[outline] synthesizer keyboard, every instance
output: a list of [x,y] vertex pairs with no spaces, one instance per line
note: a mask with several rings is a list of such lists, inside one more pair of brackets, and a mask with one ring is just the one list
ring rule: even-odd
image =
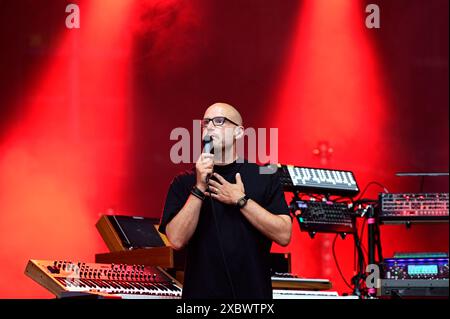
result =
[[359,299],[359,296],[341,296],[335,291],[320,291],[298,290],[293,290],[273,289],[273,299]]
[[179,283],[159,267],[139,265],[113,264],[104,264],[64,261],[36,260],[29,260],[24,273],[59,298],[87,294],[97,295],[106,298],[137,299],[181,299],[182,287]]
[[381,193],[379,196],[380,208],[379,217],[380,221],[386,224],[391,223],[431,222],[449,222],[449,193]]
[[352,217],[352,213],[348,205],[344,203],[339,203],[328,201],[305,201],[299,200],[295,202],[295,215],[302,231],[311,232],[342,233],[353,233],[355,230],[354,221]]
[[286,289],[309,290],[329,290],[332,286],[331,282],[327,279],[307,278],[303,278],[293,274],[289,273],[275,273],[271,276],[272,286],[273,289]]
[[353,196],[359,193],[359,188],[355,179],[354,174],[350,171],[335,170],[315,168],[301,167],[290,165],[278,164],[277,167],[269,165],[267,169],[272,169],[272,171],[280,170],[280,181],[285,191],[297,191],[305,193],[326,194]]

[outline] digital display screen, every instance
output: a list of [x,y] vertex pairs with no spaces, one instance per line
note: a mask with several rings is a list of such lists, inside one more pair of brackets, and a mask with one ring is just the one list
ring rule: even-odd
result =
[[298,208],[303,209],[308,208],[308,204],[306,202],[302,201],[297,201]]
[[438,274],[438,266],[436,265],[408,265],[408,274],[413,275],[429,274],[433,275],[434,274]]

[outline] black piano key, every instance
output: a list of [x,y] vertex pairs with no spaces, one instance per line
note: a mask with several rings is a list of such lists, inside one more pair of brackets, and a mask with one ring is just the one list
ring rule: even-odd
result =
[[155,285],[159,286],[157,287],[163,290],[164,291],[168,291],[170,290],[161,283],[156,283]]
[[90,282],[88,282],[90,281],[86,279],[82,279],[80,278],[79,280],[88,287],[91,288],[97,288],[96,285]]

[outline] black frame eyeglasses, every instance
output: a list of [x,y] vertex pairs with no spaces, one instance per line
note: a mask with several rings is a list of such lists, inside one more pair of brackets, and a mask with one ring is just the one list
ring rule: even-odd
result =
[[216,117],[210,118],[205,118],[201,120],[201,123],[202,127],[207,127],[210,121],[211,122],[212,120],[213,125],[217,127],[220,127],[224,125],[225,121],[228,121],[233,124],[237,126],[241,126],[235,122],[231,120],[226,117],[220,116]]

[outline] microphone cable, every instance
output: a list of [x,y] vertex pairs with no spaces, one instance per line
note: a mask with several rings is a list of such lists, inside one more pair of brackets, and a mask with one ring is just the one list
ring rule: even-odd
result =
[[[222,258],[224,264],[227,277],[231,290],[233,298],[233,299],[237,299],[235,291],[233,282],[229,268],[228,264],[226,260],[222,242],[219,229],[216,213],[214,202],[214,199],[210,196],[209,195],[212,212],[218,240]],[[206,191],[210,193],[211,194],[211,192],[208,184],[208,187]]]
[[[209,187],[209,181],[212,176],[212,174],[206,177],[207,188],[205,192],[209,192],[210,196],[209,196],[216,232],[222,259],[225,269],[226,274],[231,290],[233,299],[236,299],[236,295],[232,278],[227,261],[226,260],[222,241],[218,224],[217,215],[214,203],[214,200],[211,195],[211,191]],[[207,135],[203,138],[204,144],[204,153],[213,153],[212,140],[211,136]]]

